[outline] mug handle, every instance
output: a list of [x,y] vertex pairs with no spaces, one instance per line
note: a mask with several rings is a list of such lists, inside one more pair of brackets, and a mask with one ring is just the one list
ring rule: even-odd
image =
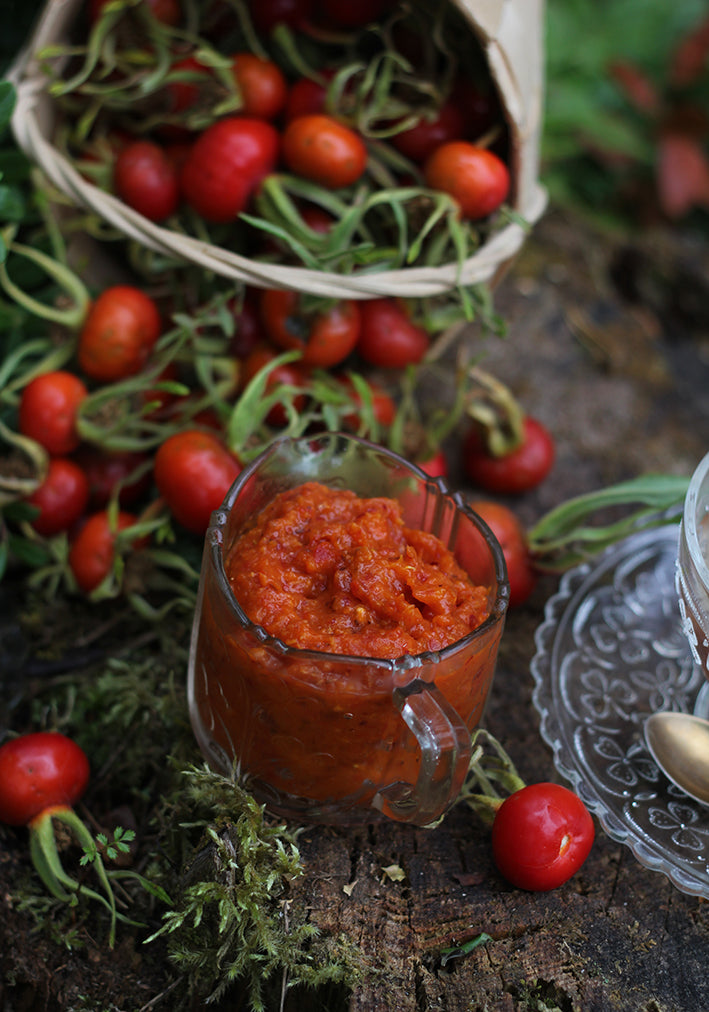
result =
[[393,702],[418,742],[421,750],[421,761],[418,779],[415,784],[398,781],[382,788],[374,798],[373,805],[392,820],[428,826],[440,820],[458,796],[469,768],[471,753],[471,734],[458,713],[434,684],[417,678],[406,685],[395,688],[393,692]]

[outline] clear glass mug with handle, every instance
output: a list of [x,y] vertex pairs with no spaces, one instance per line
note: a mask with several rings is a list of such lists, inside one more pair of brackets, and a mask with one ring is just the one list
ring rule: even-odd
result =
[[[395,453],[353,436],[329,433],[315,438],[279,439],[239,475],[207,532],[189,661],[188,694],[190,717],[197,742],[211,766],[227,774],[235,769],[260,802],[278,816],[303,822],[350,824],[371,822],[381,817],[424,826],[437,822],[456,801],[469,765],[471,731],[480,723],[493,678],[509,595],[503,552],[489,528],[442,480],[430,478]],[[437,534],[476,583],[486,588],[488,616],[477,629],[442,650],[389,659],[339,655],[290,647],[250,621],[234,597],[225,572],[225,559],[242,527],[280,492],[313,481],[350,490],[363,497],[384,496],[400,501],[406,525]]]

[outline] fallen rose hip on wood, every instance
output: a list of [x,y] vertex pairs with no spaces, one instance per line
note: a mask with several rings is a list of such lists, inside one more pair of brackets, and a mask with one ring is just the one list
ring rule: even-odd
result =
[[580,797],[565,786],[549,782],[524,783],[500,742],[483,727],[473,732],[470,766],[459,800],[466,802],[491,829],[491,842],[493,858],[500,874],[512,885],[530,891],[546,891],[559,887],[576,873],[589,855],[595,836],[593,819]]
[[513,886],[532,891],[547,891],[562,885],[580,868],[589,854],[595,835],[593,821],[586,807],[576,794],[563,786],[552,783],[536,783],[524,787],[507,797],[496,813],[492,828],[492,846],[494,859],[499,871]]

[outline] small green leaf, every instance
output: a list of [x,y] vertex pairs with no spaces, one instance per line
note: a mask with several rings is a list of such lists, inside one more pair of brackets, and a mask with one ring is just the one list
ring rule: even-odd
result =
[[478,947],[493,941],[492,935],[482,932],[469,941],[458,946],[445,949],[441,951],[441,966],[444,966],[453,959],[464,957]]
[[[634,532],[676,522],[678,512],[685,498],[689,482],[689,477],[659,474],[649,474],[570,499],[549,511],[528,532],[529,548],[537,568],[561,571],[586,559]],[[626,508],[625,515],[606,524],[601,524],[604,510]]]

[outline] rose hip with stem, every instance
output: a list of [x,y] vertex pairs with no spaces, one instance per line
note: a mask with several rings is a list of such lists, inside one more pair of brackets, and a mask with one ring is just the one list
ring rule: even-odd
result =
[[[473,747],[469,773],[460,796],[492,829],[492,848],[494,861],[501,875],[514,886],[531,891],[547,891],[558,887],[572,877],[585,861],[591,849],[595,833],[592,817],[579,796],[564,786],[553,783],[524,784],[502,745],[487,730],[479,729],[473,734]],[[496,788],[497,783],[509,794],[503,798]],[[485,744],[493,748],[493,756],[485,754]]]
[[[78,895],[96,900],[108,908],[111,916],[109,946],[114,948],[116,919],[128,920],[117,912],[115,899],[106,870],[90,832],[71,807],[82,797],[88,784],[90,771],[88,759],[79,745],[59,732],[34,732],[8,740],[0,748],[0,820],[11,826],[28,826],[30,835],[30,851],[33,863],[44,884],[54,897],[67,902],[75,902]],[[105,896],[74,880],[63,868],[58,850],[53,821],[62,823],[91,857]]]

